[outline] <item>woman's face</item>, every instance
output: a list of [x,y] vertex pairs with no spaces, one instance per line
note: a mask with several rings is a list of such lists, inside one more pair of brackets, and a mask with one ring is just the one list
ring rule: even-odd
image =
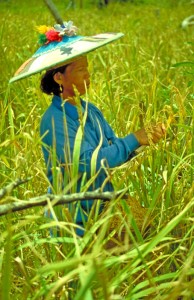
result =
[[83,95],[89,87],[90,83],[90,75],[88,69],[88,62],[86,57],[83,57],[68,65],[65,71],[62,75],[63,95],[65,99],[76,96],[77,91],[79,95]]

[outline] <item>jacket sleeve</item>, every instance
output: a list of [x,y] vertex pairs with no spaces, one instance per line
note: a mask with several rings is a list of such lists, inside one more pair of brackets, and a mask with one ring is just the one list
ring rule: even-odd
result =
[[[80,151],[79,168],[79,172],[84,172],[91,173],[91,161],[94,156],[94,152],[96,153],[95,166],[96,172],[100,169],[102,160],[106,159],[106,162],[111,169],[120,165],[128,160],[130,155],[140,146],[137,140],[133,134],[130,134],[123,138],[117,138],[111,128],[106,121],[103,125],[106,135],[107,139],[111,139],[111,143],[104,147],[99,145],[99,147],[95,148],[85,139],[83,137],[80,141]],[[61,120],[61,118],[55,118],[54,120],[47,122],[47,128],[42,128],[42,132],[48,131],[43,141],[53,149],[56,149],[56,153],[58,160],[61,164],[68,163],[72,163],[75,140],[79,142],[76,137],[79,125],[76,127],[68,124],[68,129],[65,129],[64,120]]]
[[[98,171],[101,166],[102,159],[105,159],[109,167],[112,168],[116,167],[124,163],[132,158],[136,155],[134,151],[141,146],[140,145],[136,138],[132,133],[128,135],[123,138],[118,138],[112,128],[106,120],[100,110],[92,104],[89,104],[94,107],[95,113],[97,113],[99,119],[105,135],[110,144],[106,147],[101,147],[98,152],[96,164],[96,171]],[[92,149],[87,151],[83,151],[80,160],[85,161],[86,171],[90,171],[91,164],[91,160],[94,150]]]
[[[123,138],[115,138],[113,143],[112,144],[105,147],[100,147],[97,153],[96,166],[96,170],[97,172],[100,168],[102,164],[102,160],[106,159],[106,162],[110,168],[113,168],[118,166],[122,164],[128,160],[130,156],[139,146],[139,144],[137,140],[133,134],[130,134]],[[85,172],[83,171],[90,172],[91,170],[91,163],[93,154],[95,149],[91,149],[84,151],[83,146],[80,157],[80,162],[82,162],[82,164],[80,164],[80,172]]]

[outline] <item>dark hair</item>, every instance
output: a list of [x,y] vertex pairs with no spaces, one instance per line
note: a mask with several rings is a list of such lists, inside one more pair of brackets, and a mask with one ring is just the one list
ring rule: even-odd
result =
[[61,92],[59,84],[56,82],[55,81],[53,77],[55,73],[60,72],[60,73],[64,73],[68,65],[67,65],[54,69],[46,71],[46,73],[42,76],[41,80],[40,87],[42,91],[43,92],[49,95],[53,94],[59,97]]

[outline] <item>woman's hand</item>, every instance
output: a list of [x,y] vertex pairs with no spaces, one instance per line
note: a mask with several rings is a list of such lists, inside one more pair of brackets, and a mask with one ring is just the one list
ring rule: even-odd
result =
[[153,143],[155,144],[156,143],[162,138],[164,138],[166,131],[165,125],[162,123],[158,123],[155,125],[151,125],[145,128],[143,128],[135,132],[134,134],[141,146],[142,145],[149,145]]

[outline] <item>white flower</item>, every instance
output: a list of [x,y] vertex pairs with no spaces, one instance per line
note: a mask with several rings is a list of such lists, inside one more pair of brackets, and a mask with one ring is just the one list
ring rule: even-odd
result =
[[73,22],[71,21],[67,21],[69,22],[63,22],[63,25],[58,24],[54,25],[55,30],[60,33],[58,34],[61,36],[67,35],[68,36],[72,36],[76,35],[77,29],[77,27],[73,25]]

